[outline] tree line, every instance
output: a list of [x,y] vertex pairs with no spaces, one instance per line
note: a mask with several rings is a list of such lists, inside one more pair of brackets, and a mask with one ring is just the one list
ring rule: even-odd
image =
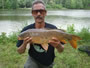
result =
[[[47,8],[53,8],[54,9],[55,8],[60,9],[64,8],[73,9],[83,9],[90,8],[90,0],[43,0],[45,3]],[[24,8],[31,8],[32,4],[32,2],[35,0],[0,0],[0,9],[11,9]]]

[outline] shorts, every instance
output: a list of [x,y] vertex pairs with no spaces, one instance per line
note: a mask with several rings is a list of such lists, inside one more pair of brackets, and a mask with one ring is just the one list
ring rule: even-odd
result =
[[49,66],[46,66],[41,64],[36,61],[31,57],[29,56],[24,66],[24,68],[53,68],[53,64]]

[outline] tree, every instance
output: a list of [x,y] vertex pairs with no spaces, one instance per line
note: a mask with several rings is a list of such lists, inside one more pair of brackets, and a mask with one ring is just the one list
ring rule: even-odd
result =
[[28,8],[32,6],[32,0],[26,0],[26,7]]
[[5,6],[5,0],[0,0],[0,8],[3,8],[4,10]]
[[17,9],[18,8],[18,4],[17,0],[12,0],[12,5],[11,3],[12,8],[11,6],[12,9]]
[[65,3],[65,7],[67,8],[71,8],[71,0],[66,0]]
[[75,9],[76,7],[76,0],[71,0],[71,8]]
[[76,6],[78,9],[83,8],[83,4],[82,0],[76,0]]
[[26,1],[25,0],[21,0],[17,2],[20,2],[18,3],[20,8],[24,8],[26,4]]
[[[90,4],[90,0],[43,0],[45,3],[47,7],[48,5],[48,8],[62,8],[63,7],[71,9],[71,8],[76,9],[89,8]],[[0,8],[3,9],[15,9],[19,7],[20,8],[22,8],[27,7],[25,8],[31,7],[32,3],[32,1],[35,1],[33,0],[0,0]]]
[[84,8],[86,8],[90,6],[90,0],[82,0]]

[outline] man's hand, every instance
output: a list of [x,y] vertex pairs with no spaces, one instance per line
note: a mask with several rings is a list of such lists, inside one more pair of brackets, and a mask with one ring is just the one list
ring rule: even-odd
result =
[[56,48],[60,43],[60,42],[57,38],[53,37],[51,38],[53,39],[49,40],[49,42],[52,46]]
[[53,39],[49,40],[49,43],[54,47],[60,52],[62,52],[64,49],[64,47],[57,38],[53,37],[51,38]]
[[23,40],[23,44],[17,49],[18,53],[22,54],[23,53],[25,52],[27,44],[30,43],[32,43],[32,38],[31,37],[27,37]]
[[32,43],[32,38],[31,37],[27,37],[23,40],[23,44],[26,45],[29,43]]

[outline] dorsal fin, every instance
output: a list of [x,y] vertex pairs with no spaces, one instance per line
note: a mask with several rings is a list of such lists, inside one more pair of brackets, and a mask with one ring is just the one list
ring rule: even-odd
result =
[[65,32],[67,31],[63,29],[62,29],[57,29],[62,31]]
[[[64,32],[67,32],[63,29],[54,29],[56,30],[60,30]],[[42,28],[44,29],[51,30],[53,28]]]

